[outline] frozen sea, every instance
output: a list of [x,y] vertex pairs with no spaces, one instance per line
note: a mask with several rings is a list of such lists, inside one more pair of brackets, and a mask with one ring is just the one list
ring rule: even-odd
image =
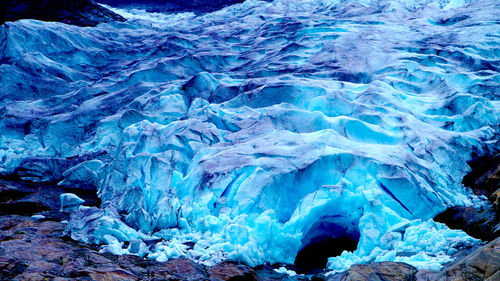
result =
[[0,26],[0,175],[32,181],[46,181],[69,187],[95,190],[102,201],[101,208],[80,206],[79,199],[68,195],[64,200],[75,203],[67,230],[73,239],[102,245],[102,250],[118,254],[135,254],[160,261],[182,256],[208,265],[223,260],[237,260],[253,266],[269,263],[293,264],[298,253],[326,241],[343,241],[349,247],[324,250],[329,259],[325,266],[333,272],[344,270],[353,264],[374,261],[404,261],[419,268],[438,269],[458,250],[481,242],[462,232],[433,221],[433,217],[450,206],[488,204],[484,197],[478,197],[460,183],[470,169],[466,161],[499,151],[500,83],[500,2],[495,0],[387,1],[291,0],[262,1],[248,0],[211,13],[151,13],[135,9],[113,9],[129,21],[84,27],[25,19]]

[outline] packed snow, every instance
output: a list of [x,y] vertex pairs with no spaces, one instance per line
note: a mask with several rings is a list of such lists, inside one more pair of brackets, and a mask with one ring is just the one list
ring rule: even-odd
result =
[[96,190],[102,202],[101,208],[82,206],[79,198],[67,194],[61,197],[66,210],[73,209],[67,230],[73,239],[102,245],[102,252],[137,255],[162,261],[182,256],[208,265],[223,260],[237,260],[253,266],[268,263],[293,264],[298,252],[321,237],[345,237],[358,242],[356,249],[329,258],[327,268],[333,272],[345,270],[352,264],[373,261],[403,261],[420,268],[439,269],[458,249],[480,243],[463,232],[432,221],[435,215],[452,205],[484,204],[485,199],[476,196],[460,182],[469,169],[468,159],[498,151],[500,104],[500,2],[492,0],[476,1],[380,1],[290,0],[260,1],[250,0],[210,13],[151,14],[140,10],[114,10],[130,20],[124,23],[107,23],[92,27],[78,27],[59,23],[23,20],[0,26],[0,175],[19,176],[22,180],[55,182],[68,187]]

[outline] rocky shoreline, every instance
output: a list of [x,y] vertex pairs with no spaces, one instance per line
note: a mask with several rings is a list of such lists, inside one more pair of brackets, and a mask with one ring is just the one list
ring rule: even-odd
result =
[[[331,275],[320,273],[293,276],[276,271],[283,265],[271,265],[252,268],[242,264],[225,262],[209,267],[198,264],[186,259],[174,259],[163,263],[129,255],[117,256],[107,253],[101,253],[98,246],[85,244],[74,241],[65,234],[66,222],[70,215],[59,211],[59,195],[71,191],[84,199],[87,206],[99,206],[100,202],[93,190],[71,189],[49,184],[31,183],[9,180],[0,180],[0,280],[326,280],[330,281],[351,280],[420,280],[424,281],[437,280],[500,280],[500,240],[498,233],[498,199],[496,195],[500,177],[499,154],[487,160],[491,169],[484,169],[485,165],[479,165],[483,171],[477,173],[477,166],[473,172],[476,188],[483,187],[484,195],[490,198],[492,205],[477,210],[472,207],[451,207],[436,218],[454,228],[460,228],[472,235],[490,243],[470,249],[463,249],[454,255],[455,260],[438,272],[419,270],[406,263],[388,262],[354,265],[345,272]],[[293,269],[293,265],[286,268]]]

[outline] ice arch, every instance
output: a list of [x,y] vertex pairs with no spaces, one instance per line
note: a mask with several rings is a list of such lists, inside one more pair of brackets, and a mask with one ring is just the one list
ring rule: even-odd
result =
[[302,245],[295,259],[294,265],[297,266],[299,272],[307,273],[311,271],[325,268],[329,257],[339,256],[344,250],[351,251],[356,250],[360,236],[358,225],[339,215],[332,216],[325,216],[320,218],[314,223],[303,237],[301,241]]

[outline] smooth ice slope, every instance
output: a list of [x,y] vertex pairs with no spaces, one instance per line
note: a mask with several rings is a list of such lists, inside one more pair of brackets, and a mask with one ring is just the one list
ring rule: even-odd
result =
[[197,17],[190,13],[169,15],[117,10],[130,21],[87,28],[29,20],[8,23],[0,27],[0,173],[35,181],[52,181],[70,187],[96,189],[103,202],[101,208],[81,207],[73,213],[67,229],[75,240],[104,244],[103,250],[119,254],[132,253],[161,261],[182,256],[208,264],[224,259],[239,260],[254,266],[267,262],[293,263],[298,251],[323,237],[359,240],[356,251],[329,258],[328,269],[341,270],[357,262],[396,260],[408,262],[420,268],[438,268],[458,248],[479,242],[463,233],[432,221],[432,217],[450,205],[484,204],[484,199],[475,197],[459,182],[469,170],[466,161],[476,156],[498,151],[499,117],[500,18],[498,1],[360,1],[284,1],[264,2],[251,0]]

